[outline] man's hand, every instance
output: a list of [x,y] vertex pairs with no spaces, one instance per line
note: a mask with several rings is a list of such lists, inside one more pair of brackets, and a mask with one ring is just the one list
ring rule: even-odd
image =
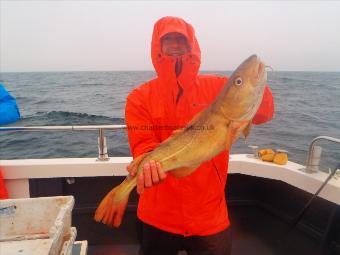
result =
[[[160,163],[153,160],[149,162],[144,164],[143,167],[143,171],[137,175],[137,192],[140,196],[143,193],[145,188],[148,188],[161,182],[166,178],[166,174],[162,169]],[[132,176],[136,176],[138,167],[145,155],[146,154],[143,154],[139,156],[135,158],[135,159],[132,163],[127,166],[127,170],[130,174]]]
[[138,175],[137,180],[137,191],[140,195],[143,193],[145,188],[148,188],[161,182],[166,178],[166,174],[162,169],[160,163],[152,160],[151,161],[143,165],[143,172]]

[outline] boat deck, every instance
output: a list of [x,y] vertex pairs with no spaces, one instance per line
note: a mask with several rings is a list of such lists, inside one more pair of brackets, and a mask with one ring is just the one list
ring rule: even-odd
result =
[[[232,254],[235,255],[240,255],[259,254],[263,255],[286,254],[328,254],[323,252],[318,253],[319,245],[316,240],[314,240],[303,233],[296,229],[290,233],[289,237],[286,238],[284,234],[289,230],[289,225],[267,211],[257,207],[249,206],[231,206],[229,210],[230,217],[232,224],[233,239]],[[89,246],[88,255],[129,255],[138,254],[138,244],[129,244],[127,245],[103,245]],[[182,251],[179,255],[184,255],[187,253]]]

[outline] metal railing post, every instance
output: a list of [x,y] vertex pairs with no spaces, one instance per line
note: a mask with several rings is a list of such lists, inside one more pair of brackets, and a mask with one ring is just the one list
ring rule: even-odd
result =
[[[311,145],[310,143],[309,149],[308,156],[306,164],[306,168],[302,169],[303,170],[307,173],[313,173],[317,172],[319,165],[319,158],[321,155],[321,147],[319,148],[317,153],[315,153],[315,145],[318,141],[323,140],[332,141],[330,142],[340,143],[340,139],[327,136],[319,136],[312,140]],[[314,158],[317,157],[316,159]],[[314,163],[317,162],[316,164]]]
[[104,135],[104,129],[100,128],[99,130],[98,145],[99,154],[97,160],[100,161],[108,161],[110,159],[108,155],[107,149],[106,138]]

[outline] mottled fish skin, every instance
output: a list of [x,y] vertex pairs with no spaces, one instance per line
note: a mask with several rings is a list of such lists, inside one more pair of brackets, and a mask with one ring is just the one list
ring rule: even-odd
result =
[[[233,73],[229,79],[227,84],[209,107],[196,115],[190,123],[182,130],[176,133],[163,142],[151,152],[147,153],[143,159],[139,164],[137,170],[137,176],[142,170],[143,165],[151,160],[159,162],[165,172],[172,170],[172,174],[178,177],[182,177],[190,174],[203,162],[209,160],[224,150],[229,149],[234,141],[238,138],[243,131],[245,135],[249,134],[251,122],[262,100],[267,77],[265,66],[256,55],[252,55],[243,62]],[[118,206],[121,201],[126,200],[132,190],[136,185],[136,176],[132,177],[128,176],[120,185],[115,188],[115,194],[112,198],[115,206]],[[99,216],[94,219],[101,221]],[[178,171],[173,169],[178,168],[182,168]]]

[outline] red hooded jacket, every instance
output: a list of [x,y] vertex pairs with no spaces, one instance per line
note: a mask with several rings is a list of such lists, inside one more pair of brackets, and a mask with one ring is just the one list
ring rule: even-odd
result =
[[[197,113],[209,106],[227,82],[228,77],[220,77],[212,75],[198,75],[200,63],[200,49],[191,25],[179,18],[166,17],[159,20],[154,27],[151,49],[151,55],[153,64],[157,73],[157,78],[141,85],[130,93],[127,98],[125,117],[128,128],[128,137],[132,154],[135,157],[152,150],[160,143],[169,137],[174,129],[185,126]],[[209,161],[203,163],[198,169],[188,176],[178,179],[169,173],[163,183],[147,188],[140,197],[138,207],[138,217],[144,222],[165,231],[185,236],[196,235],[204,236],[219,232],[229,227],[229,221],[225,196],[225,187],[227,179],[228,162],[229,152],[225,151]],[[160,42],[161,36],[171,32],[177,32],[182,34],[187,38],[190,48],[190,52],[182,56],[182,72],[176,78],[175,69],[176,58],[162,54]],[[273,99],[270,89],[266,87],[262,103],[253,121],[255,125],[271,120],[274,110]],[[182,86],[183,92],[177,104],[176,99],[179,91],[178,86]]]

